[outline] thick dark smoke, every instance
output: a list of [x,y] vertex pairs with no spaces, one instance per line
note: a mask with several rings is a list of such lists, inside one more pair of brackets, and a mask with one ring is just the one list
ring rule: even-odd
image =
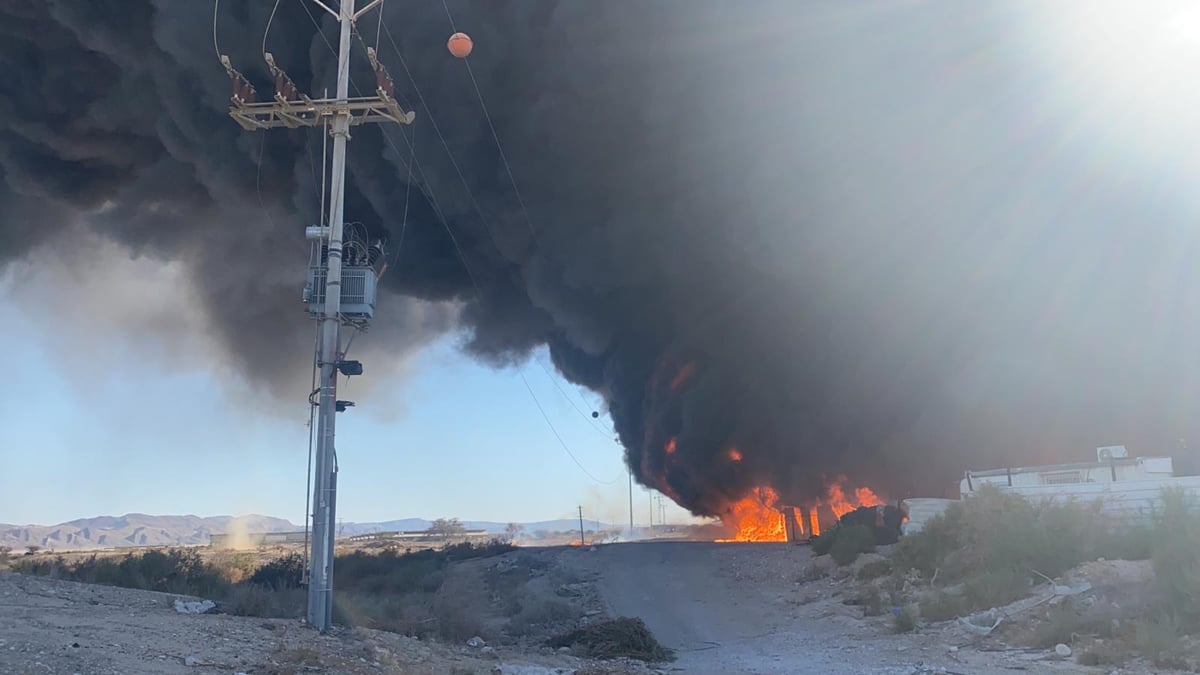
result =
[[[457,28],[474,36],[472,67],[529,214],[515,195],[464,64],[445,52],[451,24],[440,3],[387,2],[379,54],[419,117],[413,129],[356,128],[351,146],[347,216],[388,239],[395,258],[385,279],[390,294],[458,305],[468,351],[496,365],[518,361],[545,343],[563,375],[604,395],[639,481],[662,489],[697,514],[715,514],[753,485],[773,484],[791,501],[812,497],[837,475],[887,494],[940,494],[962,469],[1087,457],[1096,445],[1124,442],[1141,454],[1178,453],[1180,439],[1195,437],[1200,355],[1197,200],[1191,187],[1198,130],[1184,126],[1164,144],[1152,131],[1174,112],[1139,108],[1138,97],[1106,90],[1105,72],[1075,72],[1048,44],[1038,5],[669,1],[624,3],[482,0],[449,4]],[[69,247],[68,228],[86,226],[142,256],[187,263],[209,311],[211,329],[235,363],[263,383],[278,383],[305,355],[311,332],[297,304],[303,225],[317,220],[320,137],[312,132],[243,133],[225,114],[230,88],[212,47],[212,5],[198,0],[1,0],[0,5],[0,265],[43,247]],[[333,21],[320,14],[318,33],[300,0],[282,0],[267,47],[303,90],[331,88]],[[272,1],[222,0],[218,20],[219,48],[268,95],[272,91],[259,51]],[[375,340],[413,341],[450,328],[444,315],[382,319]],[[372,81],[359,48],[354,76],[364,87]],[[375,20],[363,20],[362,40],[375,45]],[[417,177],[409,181],[409,147],[415,147]]]

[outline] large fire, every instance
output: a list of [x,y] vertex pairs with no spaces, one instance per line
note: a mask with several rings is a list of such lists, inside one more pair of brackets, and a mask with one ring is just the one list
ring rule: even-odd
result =
[[856,508],[867,506],[877,506],[883,503],[870,488],[863,487],[855,489],[853,501],[848,498],[840,481],[831,485],[827,490],[828,503],[831,509],[838,518]]
[[[770,487],[763,486],[753,490],[746,496],[729,506],[722,518],[726,525],[734,529],[736,533],[730,538],[716,540],[722,542],[787,542],[787,524],[779,502],[778,493]],[[810,535],[820,534],[819,509],[826,507],[838,518],[858,507],[882,505],[883,501],[869,488],[861,487],[852,491],[852,495],[847,495],[843,479],[829,486],[825,500],[819,500],[797,514],[798,525]],[[803,511],[807,511],[807,523],[803,518]]]
[[732,538],[717,540],[723,542],[758,542],[787,541],[787,534],[783,514],[775,508],[779,498],[777,493],[774,489],[765,486],[754,489],[747,496],[731,505],[722,519],[729,525],[736,527],[736,532]]

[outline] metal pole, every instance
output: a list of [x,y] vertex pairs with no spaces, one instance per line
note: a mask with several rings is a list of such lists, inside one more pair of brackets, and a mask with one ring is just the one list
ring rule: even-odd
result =
[[[335,114],[332,130],[334,139],[331,172],[328,255],[324,297],[321,346],[319,359],[320,383],[318,422],[318,442],[314,494],[314,514],[307,618],[311,626],[324,633],[331,626],[335,534],[333,525],[336,486],[334,453],[337,371],[336,366],[339,359],[339,312],[340,308],[346,144],[349,136],[349,109],[341,109]],[[340,4],[340,38],[338,58],[337,101],[344,104],[348,98],[350,44],[355,0],[342,0]]]
[[581,539],[581,546],[584,546],[585,544],[584,528],[582,514],[582,508],[581,506],[578,507]]

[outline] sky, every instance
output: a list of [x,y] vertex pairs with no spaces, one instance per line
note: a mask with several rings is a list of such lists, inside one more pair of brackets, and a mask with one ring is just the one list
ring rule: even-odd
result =
[[[1112,0],[1077,6],[1038,2],[939,7],[904,1],[840,8],[758,32],[701,31],[723,15],[690,13],[676,39],[653,41],[669,57],[642,78],[635,60],[542,58],[543,45],[504,25],[509,45],[528,47],[540,68],[517,69],[546,100],[488,94],[501,137],[550,142],[506,141],[539,229],[536,246],[520,247],[530,227],[514,215],[496,238],[472,200],[448,198],[453,230],[490,265],[499,293],[474,317],[488,357],[565,333],[556,355],[579,375],[600,371],[585,354],[604,354],[615,418],[643,455],[638,470],[715,503],[762,476],[783,482],[824,482],[823,469],[872,469],[863,481],[996,465],[996,456],[1087,456],[1095,445],[1128,442],[1154,450],[1200,434],[1193,412],[1200,403],[1200,293],[1194,261],[1200,249],[1195,61],[1200,51],[1200,10],[1195,3],[1165,0],[1149,10]],[[49,522],[102,513],[264,513],[302,520],[306,408],[302,383],[290,399],[271,400],[246,369],[284,365],[306,384],[305,353],[278,343],[301,307],[263,306],[264,288],[285,299],[302,285],[303,260],[281,264],[271,255],[289,249],[292,196],[279,176],[309,169],[299,148],[252,174],[249,142],[220,146],[174,107],[191,144],[181,154],[178,135],[137,123],[112,135],[105,105],[96,119],[50,131],[36,124],[45,89],[73,102],[79,96],[64,86],[24,87],[32,100],[15,120],[0,211],[29,215],[1,218],[0,244],[18,251],[0,272],[0,325],[10,387],[0,391],[0,522]],[[570,516],[576,505],[608,521],[626,518],[625,471],[606,416],[590,419],[598,398],[554,378],[542,350],[520,368],[490,369],[459,354],[451,307],[391,295],[358,349],[368,374],[344,393],[361,405],[340,417],[341,518],[360,521],[415,516],[524,520]],[[443,62],[423,59],[440,124],[493,157],[492,132],[476,110],[473,79],[441,77]],[[448,247],[413,236],[398,264],[418,298],[466,297],[468,285]],[[223,101],[226,83],[209,56],[208,36],[182,11],[143,38],[190,65]],[[276,186],[279,230],[225,199],[224,177]],[[66,79],[120,108],[126,91],[153,94],[138,67]],[[696,351],[706,358],[694,383],[655,386],[650,372]],[[140,64],[134,41],[112,41],[99,29],[86,36],[123,63]],[[80,180],[105,196],[112,175],[121,178],[118,197],[74,210]],[[441,168],[437,191],[468,183],[432,143],[421,142]],[[594,100],[637,100],[641,115],[617,117],[589,104]],[[626,161],[607,134],[643,146],[659,163]],[[643,97],[606,97],[598,83],[629,83]],[[401,192],[383,181],[370,187],[384,211]],[[89,48],[53,54],[78,69],[92,62]],[[731,469],[723,443],[745,440],[746,460]],[[604,30],[574,32],[571,44],[601,46]],[[45,169],[50,148],[81,175]],[[395,170],[399,152],[358,157]],[[61,189],[60,204],[14,199]],[[481,78],[484,89],[522,90],[494,76]],[[686,108],[704,113],[682,127],[672,111]],[[755,35],[791,61],[753,49]],[[171,70],[156,83],[193,82]],[[559,67],[597,76],[560,78]],[[730,41],[714,47],[689,33]],[[503,178],[480,195],[508,190]]]
[[[9,381],[21,386],[0,388],[0,523],[51,524],[82,517],[129,513],[216,515],[258,513],[303,522],[308,418],[302,391],[291,405],[271,406],[251,396],[236,375],[215,372],[200,359],[190,359],[97,324],[84,313],[53,314],[53,300],[15,279],[30,270],[19,265],[0,276],[0,325],[8,327],[0,344],[10,363]],[[401,377],[366,383],[384,364],[366,358],[363,382],[341,382],[340,397],[355,400],[358,405],[338,418],[339,518],[351,523],[415,517],[526,522],[576,516],[576,506],[583,506],[585,518],[627,523],[629,505],[627,472],[606,414],[592,420],[591,410],[603,411],[601,398],[560,379],[543,349],[522,366],[494,370],[461,354],[457,336],[451,333],[409,356]],[[126,260],[115,265],[126,275],[133,269],[157,279],[156,295],[186,297],[158,262]],[[139,303],[137,294],[117,294],[114,313],[133,326],[159,311]],[[649,519],[651,493],[634,486],[634,520],[642,525]],[[687,513],[670,503],[667,521],[687,518]],[[56,291],[87,293],[79,284],[65,284]],[[555,429],[583,468],[576,464],[556,438]],[[127,278],[114,281],[113,288],[127,288]],[[65,339],[77,346],[58,350]]]

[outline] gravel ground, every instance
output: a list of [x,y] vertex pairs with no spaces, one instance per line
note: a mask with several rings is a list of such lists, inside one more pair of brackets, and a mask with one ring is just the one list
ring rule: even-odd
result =
[[205,675],[247,673],[279,675],[297,673],[460,675],[497,673],[527,675],[581,671],[598,675],[631,672],[628,668],[591,664],[565,655],[521,654],[429,643],[386,632],[358,629],[335,631],[322,637],[298,621],[241,617],[218,614],[179,614],[172,605],[181,596],[0,573],[0,674],[123,675],[133,673]]
[[[1131,667],[1118,671],[1084,667],[1045,650],[1010,649],[995,641],[982,641],[954,622],[924,626],[912,634],[894,634],[890,616],[864,617],[861,608],[842,602],[856,593],[859,585],[844,573],[813,580],[804,572],[814,564],[808,547],[791,545],[648,542],[579,548],[533,549],[474,563],[478,566],[512,565],[535,559],[572,574],[580,581],[542,592],[569,596],[588,607],[590,620],[602,615],[640,617],[663,644],[678,653],[677,661],[648,667],[638,663],[594,662],[550,650],[535,642],[483,649],[434,643],[366,629],[339,630],[321,637],[298,621],[247,618],[218,614],[186,615],[172,609],[177,596],[0,573],[0,674],[59,673],[88,675],[138,673],[236,674],[367,673],[548,675],[552,673],[591,675],[671,673],[776,675],[814,673],[831,675],[1010,674],[1014,671],[1037,673],[1120,673],[1132,675],[1151,671]],[[1096,578],[1123,570],[1110,562],[1092,572]]]
[[861,609],[843,604],[842,600],[856,588],[853,581],[828,578],[802,583],[803,570],[813,562],[808,547],[791,545],[664,542],[609,545],[563,552],[566,560],[597,577],[600,590],[610,614],[641,617],[660,641],[680,654],[672,669],[697,674],[743,673],[761,675],[816,673],[831,675],[949,673],[988,675],[1018,671],[1037,673],[1104,673],[1108,670],[1084,667],[1045,651],[1011,650],[972,646],[974,637],[952,622],[902,635],[892,633],[890,616],[863,618]]

